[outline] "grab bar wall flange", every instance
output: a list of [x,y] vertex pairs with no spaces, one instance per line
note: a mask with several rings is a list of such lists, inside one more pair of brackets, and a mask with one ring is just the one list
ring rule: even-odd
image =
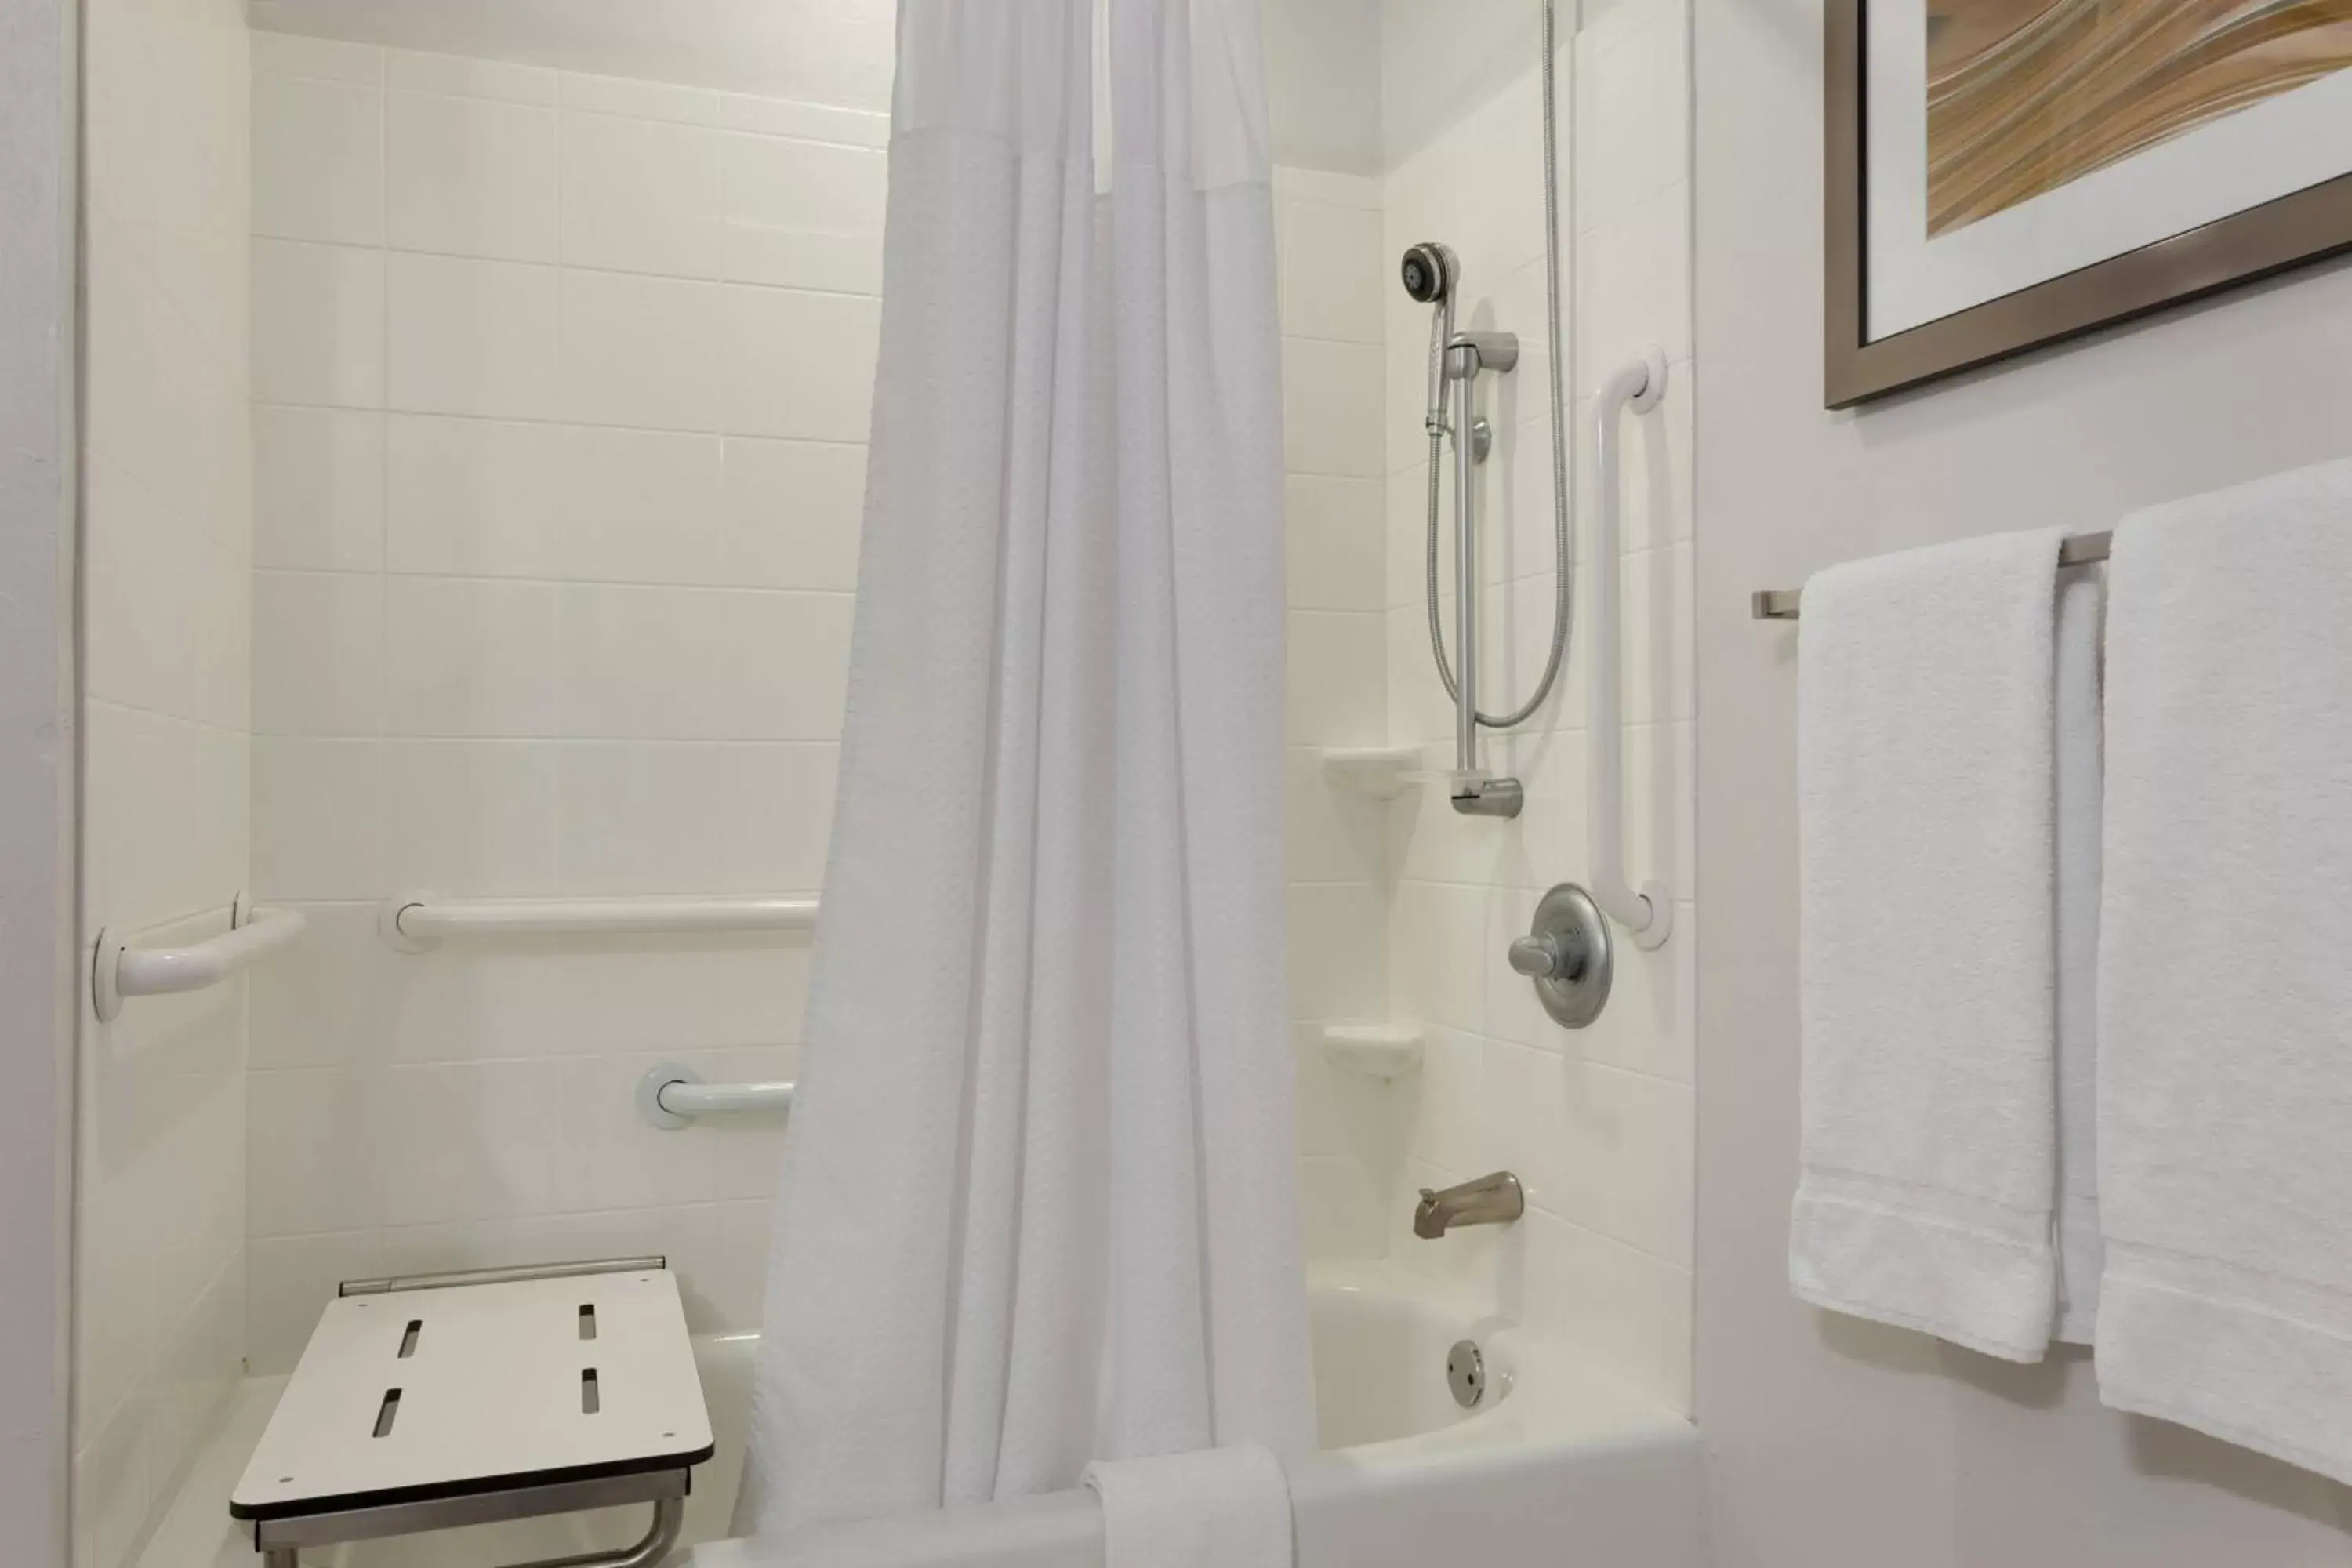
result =
[[700,1116],[790,1110],[796,1087],[791,1080],[706,1084],[693,1068],[676,1063],[663,1063],[648,1070],[638,1079],[635,1099],[641,1120],[658,1130],[674,1131],[691,1126]]
[[1642,360],[1628,362],[1611,375],[1598,394],[1595,415],[1595,531],[1591,635],[1588,657],[1590,752],[1589,854],[1592,898],[1605,914],[1627,929],[1637,947],[1653,951],[1664,943],[1672,931],[1672,896],[1662,882],[1652,879],[1637,892],[1629,883],[1625,868],[1621,653],[1619,526],[1622,482],[1622,416],[1624,412],[1644,413],[1656,406],[1665,392],[1668,368],[1663,351],[1652,344]]
[[247,909],[241,893],[229,906],[229,929],[222,934],[196,943],[167,948],[132,949],[111,927],[100,931],[93,947],[91,990],[93,1009],[100,1022],[113,1022],[126,997],[188,992],[217,984],[305,931],[308,919],[299,910]]

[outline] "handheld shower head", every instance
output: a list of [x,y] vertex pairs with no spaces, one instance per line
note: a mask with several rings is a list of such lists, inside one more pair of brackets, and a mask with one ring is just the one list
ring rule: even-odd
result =
[[1413,300],[1429,305],[1447,300],[1458,276],[1458,265],[1452,249],[1439,242],[1423,242],[1410,247],[1401,258],[1400,274],[1405,290]]
[[[1454,291],[1460,280],[1459,262],[1449,246],[1432,240],[1409,246],[1400,260],[1400,278],[1410,299],[1433,307],[1432,330],[1425,426],[1433,443],[1441,440],[1446,429],[1444,370],[1445,345],[1453,334]],[[1436,449],[1433,444],[1432,472],[1435,473]]]

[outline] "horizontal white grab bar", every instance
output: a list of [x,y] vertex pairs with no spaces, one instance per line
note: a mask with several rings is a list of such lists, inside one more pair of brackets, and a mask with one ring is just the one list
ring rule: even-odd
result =
[[698,934],[803,931],[814,928],[820,905],[813,899],[765,898],[441,900],[422,892],[398,895],[384,905],[379,926],[387,941],[406,951],[424,951],[446,938],[577,934]]
[[789,1079],[740,1083],[714,1084],[690,1084],[675,1080],[661,1090],[657,1098],[662,1107],[672,1114],[685,1117],[789,1109],[795,1087]]
[[230,929],[221,935],[194,944],[177,947],[132,950],[110,931],[101,930],[95,946],[92,979],[93,1005],[100,1021],[110,1021],[119,1015],[123,997],[200,990],[218,984],[301,933],[307,927],[306,916],[296,910],[245,910],[240,902],[230,907]]
[[788,1080],[706,1084],[691,1068],[666,1063],[648,1070],[638,1081],[636,1101],[641,1117],[653,1126],[665,1130],[680,1130],[704,1115],[789,1110],[793,1100],[794,1084]]

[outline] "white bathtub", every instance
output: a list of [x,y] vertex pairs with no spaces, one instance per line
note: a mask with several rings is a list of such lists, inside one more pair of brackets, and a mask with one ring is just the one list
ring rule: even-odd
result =
[[[1413,1568],[1454,1561],[1480,1568],[1703,1568],[1696,1434],[1686,1422],[1556,1344],[1448,1302],[1401,1270],[1372,1265],[1317,1268],[1309,1280],[1321,1450],[1290,1467],[1300,1568]],[[1102,1568],[1101,1517],[1089,1493],[1074,1491],[868,1524],[817,1530],[759,1547],[724,1539],[740,1474],[754,1339],[699,1340],[697,1350],[719,1443],[718,1458],[698,1471],[677,1568]],[[320,1568],[482,1568],[626,1544],[641,1534],[646,1511],[639,1508],[371,1542],[303,1556]],[[283,1378],[247,1383],[142,1561],[142,1568],[246,1568],[257,1560],[226,1519],[226,1496],[266,1423]],[[1448,1351],[1466,1337],[1484,1353],[1487,1386],[1475,1411],[1457,1406],[1445,1377]]]

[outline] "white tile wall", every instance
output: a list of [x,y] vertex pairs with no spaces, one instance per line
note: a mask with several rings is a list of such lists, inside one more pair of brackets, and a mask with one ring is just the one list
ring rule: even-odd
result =
[[[229,900],[247,887],[249,564],[255,502],[248,454],[247,235],[288,233],[282,211],[249,208],[247,116],[309,115],[331,142],[367,135],[330,88],[306,107],[249,93],[242,7],[232,0],[194,0],[170,6],[96,0],[85,7],[87,287],[85,682],[82,826],[84,947],[102,926],[145,942],[197,940],[224,929]],[[136,1553],[221,1396],[239,1373],[245,1297],[246,997],[236,986],[132,1002],[111,1026],[81,1016],[77,1142],[73,1518],[76,1568],[115,1568]],[[363,231],[365,195],[329,192],[308,149],[279,160],[275,183],[320,196],[302,205],[317,225],[336,234]],[[298,263],[270,273],[328,321],[337,317],[332,277]],[[299,381],[311,371],[292,344],[272,342],[271,372]],[[328,481],[315,470],[295,482],[314,490]]]
[[[665,1250],[680,1263],[698,1325],[751,1326],[760,1300],[775,1130],[752,1126],[658,1134],[633,1118],[634,1079],[664,1057],[720,1078],[790,1075],[800,1028],[806,953],[794,946],[551,942],[409,956],[377,939],[374,902],[404,887],[461,895],[814,892],[821,882],[844,693],[879,283],[884,165],[876,117],[258,34],[255,48],[257,221],[254,859],[257,890],[307,910],[314,929],[298,957],[256,977],[249,1106],[250,1354],[258,1371],[289,1364],[333,1281],[358,1273],[617,1251]],[[1309,1110],[1305,1163],[1315,1248],[1356,1257],[1384,1247],[1379,1153],[1330,1110],[1371,1088],[1324,1077],[1316,1023],[1379,1016],[1386,1005],[1380,807],[1330,792],[1312,748],[1385,737],[1377,183],[1287,176],[1280,213],[1293,405],[1307,437],[1292,465],[1294,923]]]
[[1383,262],[1379,183],[1370,178],[1285,168],[1275,174],[1287,454],[1289,945],[1298,1047],[1302,1200],[1307,1253],[1314,1258],[1377,1258],[1386,1249],[1385,1212],[1396,1162],[1385,1085],[1332,1070],[1322,1056],[1319,1030],[1325,1023],[1374,1021],[1386,1016],[1385,858],[1381,803],[1334,789],[1322,772],[1320,747],[1381,745],[1386,739],[1381,404]]
[[686,1060],[711,1078],[789,1076],[799,1033],[806,952],[779,943],[544,942],[411,956],[379,941],[375,903],[403,888],[446,895],[814,892],[823,876],[854,588],[883,192],[880,118],[468,59],[255,34],[253,50],[255,494],[251,777],[255,891],[310,913],[310,940],[255,978],[241,1199],[251,1237],[247,1347],[257,1371],[289,1365],[334,1280],[362,1273],[615,1252],[667,1251],[681,1265],[698,1326],[755,1323],[775,1127],[657,1133],[634,1118],[633,1082],[658,1059]]
[[381,174],[354,182],[363,187],[380,182],[386,196],[385,232],[394,248],[468,257],[553,263],[558,258],[558,118],[552,108],[393,88],[384,100],[386,163]]
[[[1439,1184],[1507,1167],[1527,1182],[1532,1214],[1510,1232],[1417,1241],[1387,1205],[1395,1256],[1489,1291],[1500,1306],[1568,1332],[1678,1406],[1689,1407],[1695,1100],[1693,1015],[1697,909],[1693,901],[1691,401],[1685,0],[1622,0],[1574,36],[1560,167],[1574,170],[1570,363],[1580,570],[1591,571],[1590,391],[1620,362],[1655,342],[1672,362],[1666,400],[1655,414],[1629,421],[1620,561],[1625,635],[1627,853],[1635,879],[1662,878],[1677,897],[1672,942],[1654,953],[1619,941],[1612,998],[1601,1021],[1580,1034],[1559,1029],[1502,959],[1549,885],[1586,879],[1584,638],[1580,616],[1563,689],[1517,735],[1488,741],[1488,766],[1521,776],[1529,795],[1513,824],[1456,817],[1438,790],[1412,792],[1389,807],[1391,1008],[1431,1027],[1423,1072],[1399,1087],[1408,1185]],[[1542,262],[1540,104],[1533,68],[1433,130],[1423,126],[1385,182],[1385,253],[1433,237],[1461,254],[1469,320],[1518,332],[1526,356],[1488,404],[1504,448],[1481,479],[1486,576],[1481,663],[1491,701],[1517,700],[1540,671],[1551,630],[1554,553]],[[1422,743],[1433,769],[1452,765],[1452,712],[1430,663],[1423,607],[1425,310],[1386,289],[1387,724],[1391,742]],[[1440,572],[1451,644],[1451,559]]]

